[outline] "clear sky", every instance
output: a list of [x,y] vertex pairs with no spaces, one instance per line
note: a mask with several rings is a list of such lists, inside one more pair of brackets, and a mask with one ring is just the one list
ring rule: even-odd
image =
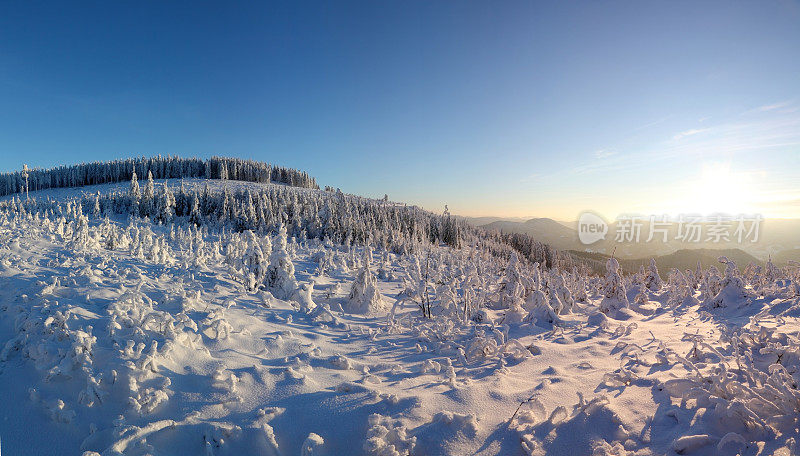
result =
[[217,154],[252,158],[307,170],[321,183],[354,193],[414,203],[439,212],[447,203],[453,213],[470,215],[545,216],[571,221],[585,208],[612,217],[620,213],[759,212],[768,216],[800,216],[800,1],[471,2],[439,1],[293,2],[0,2],[0,171],[77,162],[160,154],[206,157]]

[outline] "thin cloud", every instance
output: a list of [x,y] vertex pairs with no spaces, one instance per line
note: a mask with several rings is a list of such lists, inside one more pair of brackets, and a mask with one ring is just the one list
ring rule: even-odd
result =
[[692,136],[710,130],[707,128],[703,128],[705,129],[691,129],[681,132],[677,134],[673,137],[673,140],[679,140],[689,136]]
[[532,173],[528,175],[521,178],[520,181],[522,183],[526,183],[538,181],[542,179],[543,175],[542,174],[537,172],[538,173]]
[[669,119],[672,116],[666,116],[661,118],[647,123],[639,126],[630,131],[631,134],[644,130],[662,123]]
[[598,159],[604,159],[612,156],[617,154],[617,150],[612,150],[602,149],[604,150],[599,150],[594,153],[595,157]]
[[763,105],[743,112],[742,115],[757,113],[762,113],[775,111],[786,112],[793,112],[797,110],[793,105],[793,100],[787,100],[779,102]]
[[[592,158],[582,163],[571,163],[569,167],[560,170],[551,175],[555,180],[578,176],[622,173],[651,168],[656,163],[666,163],[676,160],[685,160],[691,157],[701,157],[707,160],[716,157],[727,157],[733,154],[740,154],[774,149],[800,146],[800,116],[783,116],[776,118],[747,122],[728,122],[704,129],[689,130],[678,134],[648,148],[628,151],[615,149],[603,149],[594,153]],[[614,150],[614,154],[600,160],[597,153],[605,150]],[[701,136],[698,131],[705,131]]]
[[762,112],[770,111],[787,107],[792,103],[789,101],[783,101],[785,102],[781,102],[762,106],[756,109],[757,111]]

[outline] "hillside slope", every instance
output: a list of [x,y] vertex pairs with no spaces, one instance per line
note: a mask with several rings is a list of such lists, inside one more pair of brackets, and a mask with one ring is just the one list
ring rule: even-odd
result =
[[[0,426],[4,454],[161,455],[205,454],[397,455],[696,454],[793,452],[799,413],[796,385],[800,362],[795,355],[799,310],[797,269],[771,269],[759,276],[741,276],[734,266],[717,275],[688,276],[671,284],[638,282],[613,270],[601,279],[570,268],[537,267],[510,244],[523,238],[495,237],[418,209],[318,190],[248,182],[189,179],[41,191],[29,201],[12,196],[0,200],[0,400],[4,404]],[[718,394],[742,386],[745,375],[756,382],[731,397]],[[739,366],[719,376],[720,366]]]
[[[738,265],[745,267],[750,264],[761,265],[765,263],[740,249],[683,249],[668,255],[654,257],[659,268],[667,273],[672,269],[678,269],[682,271],[696,269],[699,262],[704,269],[712,266],[719,267],[719,258],[723,256],[733,260]],[[647,258],[619,260],[621,266],[626,272],[633,273],[638,271],[641,266],[647,267],[650,263],[651,258]],[[577,257],[600,262],[605,262],[610,256],[604,254],[578,251],[567,251]]]
[[574,230],[566,227],[560,223],[548,218],[534,218],[523,222],[505,221],[495,221],[481,226],[481,228],[489,230],[495,230],[506,233],[521,233],[548,244],[558,249],[574,249],[577,242],[577,236]]
[[[724,256],[732,260],[738,265],[745,267],[750,263],[761,265],[764,263],[741,249],[683,249],[671,254],[662,256],[656,258],[658,265],[666,270],[675,268],[683,271],[687,269],[695,270],[699,262],[703,268],[719,265],[718,257]],[[649,259],[643,259],[639,260],[629,260],[625,262],[633,267],[638,264],[646,266],[649,264]]]
[[[746,238],[744,242],[739,242],[735,236],[730,236],[727,242],[723,240],[716,242],[708,241],[687,243],[676,240],[678,224],[674,222],[670,227],[667,242],[654,241],[645,243],[649,235],[649,221],[643,220],[640,229],[640,242],[617,242],[614,235],[617,231],[617,224],[611,223],[606,238],[590,245],[583,245],[579,240],[575,229],[577,222],[566,223],[544,218],[537,218],[525,222],[509,221],[495,221],[480,226],[485,229],[500,231],[506,233],[523,233],[561,250],[599,253],[607,256],[614,252],[616,257],[623,260],[636,260],[641,258],[662,257],[684,250],[741,250],[763,262],[771,257],[782,265],[787,264],[788,260],[800,261],[800,220],[790,219],[768,219],[761,222],[758,228],[757,242],[751,242],[753,238]],[[709,223],[702,227],[702,232],[707,232]],[[735,225],[731,225],[731,233],[735,229]],[[580,255],[588,259],[592,255]],[[673,264],[683,264],[677,261]]]

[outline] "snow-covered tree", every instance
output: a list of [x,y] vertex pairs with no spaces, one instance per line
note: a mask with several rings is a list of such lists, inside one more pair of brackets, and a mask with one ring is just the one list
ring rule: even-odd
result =
[[668,297],[667,304],[672,307],[680,305],[691,306],[698,304],[699,302],[694,296],[695,291],[691,279],[688,277],[677,268],[673,268],[668,277],[667,285]]
[[318,307],[311,297],[314,289],[314,281],[304,283],[295,290],[291,297],[291,300],[299,305],[300,310],[304,312],[310,312],[316,309]]
[[660,276],[658,270],[655,259],[651,257],[650,263],[644,281],[646,287],[650,290],[655,291],[659,291],[663,286],[663,281]]
[[365,314],[374,312],[383,309],[384,305],[382,296],[377,288],[377,281],[370,271],[371,253],[370,248],[365,248],[362,266],[358,272],[352,285],[344,309],[350,313]]
[[575,302],[587,302],[589,298],[587,292],[587,278],[585,274],[578,270],[578,266],[574,266],[573,269],[570,282],[572,294]]
[[519,260],[516,253],[512,252],[507,266],[505,272],[504,283],[500,291],[502,306],[508,309],[518,306],[533,287],[533,281],[527,277],[523,275],[519,268]]
[[274,296],[279,299],[289,299],[297,288],[294,265],[287,251],[287,234],[285,226],[280,224],[275,240],[270,257],[270,263],[267,269],[266,278],[266,282],[267,286]]
[[130,214],[135,216],[139,216],[141,195],[140,187],[138,183],[137,176],[135,171],[133,171],[131,179],[130,184],[128,195],[130,200]]
[[724,256],[718,258],[719,262],[726,265],[724,276],[720,284],[720,290],[710,302],[710,307],[714,308],[725,307],[734,304],[746,304],[748,299],[752,297],[752,292],[746,288],[744,281],[739,274],[734,261]]
[[615,258],[611,257],[606,261],[606,274],[602,289],[603,293],[603,297],[599,305],[600,312],[610,313],[629,308],[630,307],[622,277],[619,270],[619,263]]
[[525,320],[533,323],[538,326],[547,327],[554,325],[561,325],[562,321],[553,305],[552,301],[546,296],[544,292],[537,288],[528,295],[523,307],[527,312]]
[[158,219],[165,223],[170,223],[173,219],[175,215],[175,207],[176,205],[175,198],[166,181],[163,186],[159,201],[160,201],[158,213]]
[[101,214],[100,195],[99,191],[98,191],[95,196],[95,197],[92,214],[95,217],[99,217]]
[[704,274],[702,276],[700,284],[700,300],[705,306],[710,306],[713,299],[717,294],[721,288],[722,277],[720,275],[719,271],[715,266],[711,266],[708,271]]
[[634,302],[639,305],[646,304],[649,300],[648,289],[644,279],[644,275],[640,275],[645,271],[641,270],[639,274],[636,275],[634,282],[635,286],[636,286],[637,294],[634,299]]
[[147,179],[141,202],[140,212],[143,217],[153,217],[155,214],[155,190],[152,172],[148,170]]
[[766,293],[773,288],[778,280],[783,277],[781,270],[772,262],[771,255],[767,261],[764,268],[764,272],[759,284],[759,288],[761,292]]
[[105,248],[109,250],[114,250],[119,243],[118,239],[117,230],[115,226],[111,224],[109,224],[108,232],[105,244]]
[[551,275],[552,279],[552,283],[550,287],[550,298],[552,302],[555,298],[562,306],[557,311],[558,314],[571,313],[574,305],[574,300],[571,291],[567,288],[564,277],[556,271]]
[[243,271],[246,276],[246,282],[248,290],[253,291],[263,282],[267,274],[268,265],[258,240],[253,232],[248,230],[245,234],[246,249],[242,258]]
[[203,218],[200,209],[200,205],[198,195],[194,194],[192,199],[190,216],[189,217],[189,222],[195,226],[199,226],[202,222]]

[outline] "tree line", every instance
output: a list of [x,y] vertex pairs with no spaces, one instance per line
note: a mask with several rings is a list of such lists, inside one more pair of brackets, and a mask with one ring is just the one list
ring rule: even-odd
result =
[[156,179],[199,178],[239,180],[253,182],[278,182],[294,187],[319,188],[314,178],[305,172],[290,168],[277,166],[258,161],[224,157],[214,157],[207,159],[156,156],[99,162],[84,163],[47,169],[33,169],[0,174],[0,196],[25,192],[26,174],[29,191],[122,182],[129,181],[134,173],[142,177],[150,173]]

